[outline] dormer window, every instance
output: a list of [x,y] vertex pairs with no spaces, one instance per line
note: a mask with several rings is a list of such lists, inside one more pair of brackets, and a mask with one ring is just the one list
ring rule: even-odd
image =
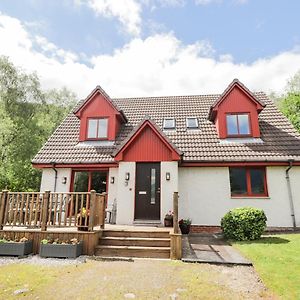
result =
[[163,124],[163,129],[175,129],[175,119],[173,118],[165,118]]
[[197,129],[199,128],[198,123],[198,121],[196,117],[189,117],[186,119],[186,123],[187,129]]
[[230,114],[226,114],[226,118],[227,136],[248,136],[251,134],[250,127],[250,121],[249,114],[247,113],[239,114],[233,113],[235,114],[228,113]]
[[88,119],[88,125],[87,138],[90,139],[107,139],[108,135],[108,119],[106,118],[100,118],[98,119],[94,118],[92,119]]

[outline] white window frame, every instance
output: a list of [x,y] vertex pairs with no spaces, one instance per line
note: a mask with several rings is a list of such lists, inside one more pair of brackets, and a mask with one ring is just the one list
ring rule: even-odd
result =
[[[199,129],[199,125],[198,118],[196,117],[187,117],[186,120],[186,128],[189,129]],[[190,119],[195,119],[196,121],[196,127],[190,127],[188,123],[189,118]]]
[[[166,130],[174,130],[176,127],[176,122],[175,118],[171,117],[166,117],[168,118],[164,118],[163,123],[163,129]],[[174,126],[170,127],[166,127],[166,121],[169,120],[173,120],[174,124]]]

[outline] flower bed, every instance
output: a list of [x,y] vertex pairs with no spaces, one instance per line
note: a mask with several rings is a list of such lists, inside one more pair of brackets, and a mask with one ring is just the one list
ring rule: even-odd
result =
[[69,241],[65,241],[53,240],[55,241],[45,239],[41,241],[39,255],[42,257],[63,258],[75,258],[81,255],[82,255],[83,249],[83,242],[78,240],[74,238]]
[[24,256],[32,253],[33,249],[33,244],[32,240],[28,240],[28,239],[24,237],[19,240],[11,240],[7,239],[4,237],[0,237],[0,255],[5,256]]

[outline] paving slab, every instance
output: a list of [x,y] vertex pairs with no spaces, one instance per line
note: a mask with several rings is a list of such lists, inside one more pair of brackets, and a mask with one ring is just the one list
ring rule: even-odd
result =
[[230,245],[221,235],[209,234],[191,234],[187,235],[183,235],[183,256],[182,261],[187,262],[211,263],[216,264],[222,264],[245,265],[252,265],[251,261],[247,260],[241,253]]

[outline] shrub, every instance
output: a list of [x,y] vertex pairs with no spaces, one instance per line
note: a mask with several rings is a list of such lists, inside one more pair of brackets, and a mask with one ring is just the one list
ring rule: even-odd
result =
[[260,238],[266,227],[266,222],[267,218],[263,210],[255,208],[249,207],[243,208],[235,208],[231,210],[225,214],[221,221],[221,226],[224,236],[229,239],[240,240],[238,241],[249,240],[254,240]]

